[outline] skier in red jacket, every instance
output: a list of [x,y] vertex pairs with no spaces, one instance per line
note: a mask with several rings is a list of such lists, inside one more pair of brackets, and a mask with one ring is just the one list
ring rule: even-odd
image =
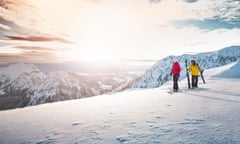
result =
[[175,61],[174,61],[172,65],[172,67],[170,75],[173,76],[173,91],[176,91],[174,92],[178,91],[179,87],[178,86],[178,82],[181,70],[181,68],[179,62]]

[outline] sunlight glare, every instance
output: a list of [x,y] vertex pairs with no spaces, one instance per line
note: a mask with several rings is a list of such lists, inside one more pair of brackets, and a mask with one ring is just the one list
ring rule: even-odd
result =
[[66,60],[73,61],[83,61],[91,63],[99,64],[104,65],[102,64],[112,63],[118,60],[117,57],[116,53],[111,49],[109,48],[105,48],[99,47],[95,45],[91,45],[93,46],[87,48],[83,48],[79,45],[75,45],[71,50],[65,51],[60,53],[60,54],[63,58],[64,56]]
[[72,33],[70,34],[75,44],[74,45],[71,52],[67,56],[72,59],[92,61],[98,62],[118,60],[127,54],[122,50],[127,48],[124,46],[127,45],[129,41],[134,41],[131,39],[135,38],[136,32],[139,28],[138,21],[135,21],[132,12],[127,10],[127,11],[121,9],[117,10],[110,9],[105,6],[101,7],[95,7],[95,9],[88,11],[89,16],[79,19],[75,22],[76,26],[73,26],[77,29]]

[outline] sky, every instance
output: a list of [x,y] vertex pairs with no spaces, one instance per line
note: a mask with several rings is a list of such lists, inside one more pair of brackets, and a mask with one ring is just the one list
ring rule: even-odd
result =
[[211,51],[234,45],[240,45],[239,36],[240,38],[240,0],[234,0],[152,0],[62,0],[0,0],[0,64],[14,63],[18,62],[35,63],[60,63],[70,61],[77,61],[82,60],[98,62],[103,61],[112,61],[126,59],[136,59],[157,60],[169,55],[178,55],[186,53],[191,53]]

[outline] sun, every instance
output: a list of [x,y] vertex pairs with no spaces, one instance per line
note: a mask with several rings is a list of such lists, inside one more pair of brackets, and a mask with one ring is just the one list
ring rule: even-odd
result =
[[97,62],[101,62],[114,60],[117,57],[114,57],[115,53],[110,49],[106,48],[91,48],[91,47],[87,49],[83,49],[81,52],[81,53],[78,58],[79,59],[90,61]]
[[119,6],[111,2],[107,2],[104,4],[99,5],[93,4],[89,5],[88,3],[89,7],[81,10],[79,16],[76,16],[76,13],[72,14],[72,17],[74,17],[74,22],[70,23],[67,22],[69,18],[66,21],[65,28],[69,29],[68,30],[69,37],[73,43],[73,46],[66,52],[61,52],[61,55],[68,59],[75,60],[81,60],[90,61],[98,63],[109,61],[114,61],[128,57],[131,53],[129,55],[130,48],[135,47],[135,43],[137,46],[139,42],[137,37],[140,35],[138,31],[141,27],[139,18],[136,15],[136,11],[131,9],[136,7],[132,6],[134,5],[129,6],[124,9],[119,8]]
[[89,45],[89,44],[85,47],[79,44],[76,44],[64,51],[60,52],[59,51],[59,55],[68,61],[82,61],[91,63],[100,64],[112,63],[119,60],[120,59],[118,54],[112,49],[110,47],[106,47],[106,45],[100,45],[98,44],[94,45],[94,43],[91,45]]

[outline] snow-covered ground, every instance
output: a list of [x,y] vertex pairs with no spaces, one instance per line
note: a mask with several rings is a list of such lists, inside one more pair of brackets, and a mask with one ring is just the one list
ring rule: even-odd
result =
[[239,72],[240,66],[239,61],[229,65],[205,71],[206,84],[203,84],[199,78],[199,88],[188,90],[185,78],[179,82],[181,91],[177,93],[168,93],[172,87],[172,83],[170,82],[159,88],[151,89],[131,90],[114,94],[98,96],[94,97],[42,105],[0,112],[0,143],[3,144],[122,144],[158,144],[156,143],[170,144],[174,143],[181,144],[226,144],[236,144],[240,143],[240,117],[239,113],[240,107],[240,91],[238,86],[240,85]]

